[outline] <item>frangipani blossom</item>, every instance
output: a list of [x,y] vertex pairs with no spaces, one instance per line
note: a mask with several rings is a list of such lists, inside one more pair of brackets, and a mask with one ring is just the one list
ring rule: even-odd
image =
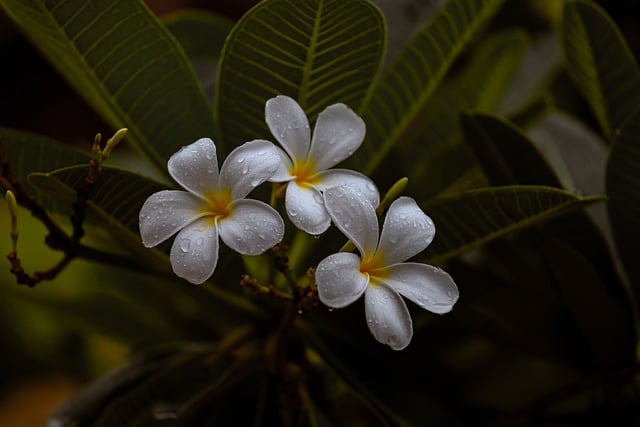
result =
[[434,238],[435,230],[433,222],[418,206],[414,200],[408,197],[401,197],[392,203],[386,216],[380,237],[375,209],[364,199],[353,195],[353,191],[341,186],[328,189],[324,192],[325,205],[334,223],[356,246],[360,254],[342,252],[331,255],[320,262],[316,271],[316,281],[320,300],[326,305],[333,308],[341,308],[351,304],[363,295],[365,299],[365,313],[369,329],[376,339],[396,350],[401,350],[409,344],[413,334],[411,317],[402,296],[414,302],[423,308],[435,313],[442,314],[450,311],[460,295],[450,275],[436,267],[421,263],[403,262],[424,250]]
[[177,233],[170,252],[170,260],[175,274],[195,284],[204,283],[213,273],[218,262],[219,236],[227,246],[242,254],[249,255],[259,255],[282,240],[284,233],[284,223],[278,212],[263,202],[245,198],[254,188],[269,179],[279,167],[279,156],[272,143],[262,140],[250,141],[232,151],[223,163],[219,173],[215,144],[210,138],[202,138],[178,151],[168,160],[168,171],[175,181],[188,191],[172,190],[160,191],[150,196],[142,206],[139,217],[139,226],[143,244],[147,247],[154,247]]
[[312,235],[322,234],[329,227],[331,219],[324,205],[322,194],[327,188],[347,184],[356,189],[374,206],[379,205],[379,193],[373,182],[365,176],[355,171],[344,169],[329,169],[352,155],[362,143],[366,130],[364,121],[344,104],[335,104],[328,107],[318,115],[312,138],[307,117],[296,101],[289,97],[281,95],[267,101],[265,108],[266,123],[274,136],[284,149],[276,148],[280,154],[281,165],[270,181],[287,183],[285,202],[286,211],[292,223],[298,228]]

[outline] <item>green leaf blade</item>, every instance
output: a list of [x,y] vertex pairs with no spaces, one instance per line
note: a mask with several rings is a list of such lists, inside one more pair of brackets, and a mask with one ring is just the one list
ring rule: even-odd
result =
[[568,70],[592,108],[605,135],[612,141],[623,124],[637,108],[640,97],[640,72],[636,61],[615,23],[600,7],[592,3],[579,0],[565,3],[561,32]]
[[30,190],[36,190],[29,187],[28,175],[34,172],[49,171],[72,165],[84,164],[88,166],[90,158],[88,154],[67,146],[57,141],[43,136],[9,128],[0,127],[0,148],[6,155],[11,174]]
[[381,66],[386,46],[386,37],[384,19],[379,10],[367,1],[314,0],[303,2],[288,0],[269,0],[260,3],[241,18],[227,39],[220,63],[215,105],[222,139],[229,146],[248,140],[268,136],[269,132],[264,121],[264,104],[267,99],[280,94],[288,95],[297,100],[313,122],[317,114],[331,103],[342,102],[354,109],[359,107],[371,82]]
[[368,140],[358,152],[357,157],[365,166],[364,171],[366,175],[374,171],[391,148],[416,126],[415,119],[440,83],[448,69],[478,31],[496,11],[503,0],[449,0],[438,12],[434,19],[416,35],[385,73],[377,85],[365,110],[365,120],[368,126]]
[[425,253],[426,257],[432,260],[442,261],[465,252],[509,233],[532,226],[557,216],[602,200],[600,196],[581,197],[567,191],[551,187],[537,186],[504,186],[477,189],[434,199],[422,205],[425,211],[433,220],[438,231],[436,238]]
[[46,1],[31,0],[25,1],[1,0],[0,5],[34,44],[62,75],[101,116],[115,128],[126,127],[136,147],[149,157],[158,168],[164,171],[166,159],[180,147],[200,137],[213,135],[215,129],[210,106],[183,51],[170,34],[151,13],[141,1],[120,0],[112,1],[54,0]]
[[640,218],[640,113],[626,124],[617,140],[612,145],[606,172],[606,190],[608,198],[608,210],[617,247],[627,273],[635,289],[637,301],[640,301],[640,267],[637,256],[637,245],[640,238],[640,232],[638,228],[638,218]]

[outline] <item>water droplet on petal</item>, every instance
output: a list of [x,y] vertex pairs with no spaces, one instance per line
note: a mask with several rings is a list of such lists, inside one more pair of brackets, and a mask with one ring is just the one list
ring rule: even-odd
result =
[[261,181],[260,179],[255,179],[253,180],[252,180],[250,184],[251,184],[252,187],[255,187],[259,185]]
[[288,211],[288,213],[290,217],[296,217],[298,215],[297,211],[296,211],[292,209]]
[[200,238],[197,238],[196,243],[197,246],[201,246],[203,244],[204,240],[202,237],[198,237]]
[[184,238],[179,242],[179,246],[182,252],[187,253],[190,251],[191,242],[190,239],[186,238]]
[[237,163],[241,164],[241,163],[245,162],[246,159],[242,157],[238,159],[237,158]]

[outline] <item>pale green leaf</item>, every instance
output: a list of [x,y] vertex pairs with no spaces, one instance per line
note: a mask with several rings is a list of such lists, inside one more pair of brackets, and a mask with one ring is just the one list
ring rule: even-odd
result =
[[437,232],[435,240],[424,254],[431,260],[439,261],[456,256],[506,234],[532,226],[556,216],[588,205],[603,199],[597,196],[581,197],[562,189],[540,186],[505,186],[472,190],[454,195],[437,198],[421,205],[434,222]]
[[362,165],[366,165],[364,172],[369,174],[376,169],[389,151],[396,144],[416,125],[427,102],[442,81],[447,71],[466,46],[493,15],[501,4],[503,0],[449,0],[438,12],[432,21],[421,30],[416,35],[386,71],[374,89],[364,115],[368,128],[366,141],[357,153],[357,157]]
[[168,31],[140,0],[0,0],[0,6],[78,93],[114,128],[128,127],[130,140],[163,171],[168,157],[180,147],[204,136],[212,136],[215,130],[210,106],[183,51]]
[[616,25],[600,7],[590,2],[572,0],[565,3],[562,25],[562,36],[568,70],[592,108],[606,137],[612,141],[619,132],[623,124],[637,108],[640,97],[640,72],[636,61]]
[[358,110],[370,84],[376,75],[383,61],[386,44],[385,19],[374,5],[364,0],[310,0],[302,2],[293,0],[268,0],[261,2],[242,17],[227,39],[220,62],[215,104],[222,140],[229,147],[256,138],[269,138],[270,134],[264,121],[265,100],[280,94],[288,95],[297,100],[313,121],[318,113],[330,104],[342,102]]

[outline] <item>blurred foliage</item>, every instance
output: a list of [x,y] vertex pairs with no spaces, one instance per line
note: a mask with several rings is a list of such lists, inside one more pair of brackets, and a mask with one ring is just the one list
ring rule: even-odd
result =
[[[639,264],[634,245],[639,240],[640,196],[640,34],[634,1],[467,0],[375,2],[409,16],[411,38],[403,46],[387,46],[385,15],[369,0],[266,0],[249,10],[250,2],[237,2],[233,12],[225,2],[202,2],[209,10],[178,10],[159,18],[142,1],[0,0],[0,47],[6,59],[0,72],[0,162],[2,191],[21,182],[18,253],[26,271],[44,271],[63,257],[42,242],[51,229],[32,208],[41,205],[59,233],[74,234],[73,214],[89,165],[92,136],[124,126],[131,132],[91,189],[82,220],[85,235],[74,258],[54,279],[30,288],[18,286],[8,264],[0,272],[0,341],[0,425],[41,425],[32,414],[48,411],[75,392],[52,416],[50,425],[297,425],[592,426],[640,424],[640,365],[638,361]],[[297,99],[312,120],[328,103],[345,102],[366,119],[368,135],[350,165],[372,175],[383,192],[401,177],[410,178],[406,191],[433,217],[438,233],[432,246],[418,260],[445,265],[459,287],[462,298],[450,314],[440,317],[411,306],[415,334],[411,346],[398,354],[374,341],[365,326],[362,302],[338,311],[301,303],[313,301],[313,286],[296,297],[298,306],[238,286],[243,271],[281,283],[268,256],[243,260],[223,248],[217,271],[210,282],[198,288],[172,277],[165,246],[145,250],[138,237],[137,214],[147,195],[170,185],[165,168],[168,155],[201,136],[213,136],[223,154],[251,137],[269,137],[263,116],[264,100],[284,93]],[[290,261],[300,283],[309,283],[305,271],[345,242],[334,229],[317,239],[288,235]],[[0,207],[0,253],[11,253],[10,216],[5,202]]]

